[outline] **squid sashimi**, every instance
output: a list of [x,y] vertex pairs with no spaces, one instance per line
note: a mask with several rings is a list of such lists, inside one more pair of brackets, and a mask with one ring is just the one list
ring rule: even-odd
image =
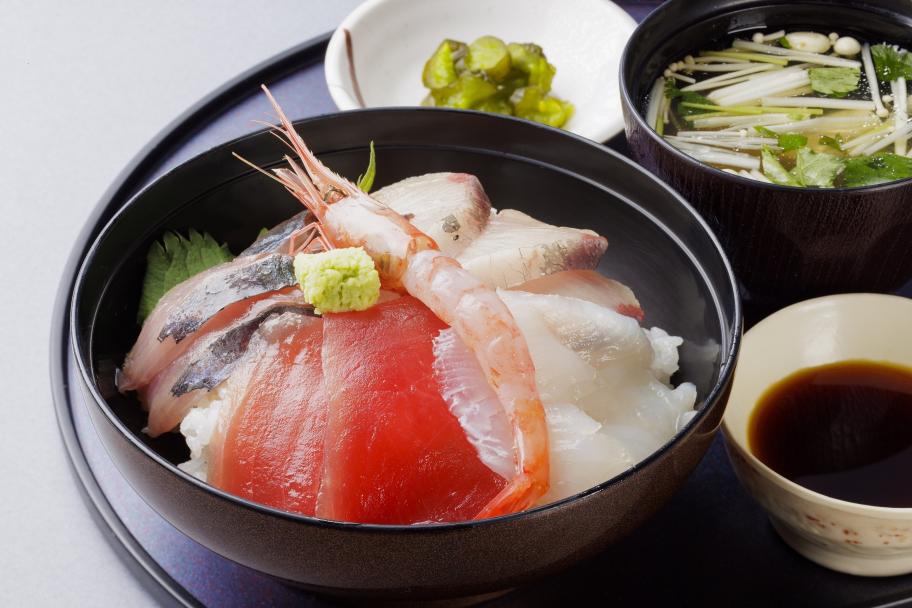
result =
[[491,204],[478,179],[473,175],[462,173],[432,173],[404,179],[372,193],[372,197],[404,216],[417,228],[432,238],[443,253],[450,256],[455,256],[480,235],[486,226],[491,214]]
[[632,317],[642,322],[645,314],[632,290],[622,283],[606,277],[594,270],[565,270],[527,281],[510,288],[514,290],[542,294],[560,295],[585,300],[616,311],[621,314]]
[[323,447],[326,422],[326,402],[323,396],[322,353],[323,321],[310,317],[304,320],[269,356],[261,358],[248,381],[247,391],[233,410],[224,414],[218,451],[210,450],[208,482],[224,490],[263,504],[307,515],[314,515],[323,472]]
[[323,363],[325,391],[329,409],[326,434],[324,475],[317,515],[337,520],[392,524],[472,520],[506,485],[506,479],[484,464],[442,397],[434,371],[433,339],[447,326],[415,298],[405,297],[376,306],[364,312],[325,315],[324,325]]
[[549,430],[552,470],[551,487],[541,502],[550,502],[586,489],[625,470],[662,446],[692,417],[696,394],[694,385],[686,382],[672,388],[669,378],[678,368],[677,348],[683,341],[657,328],[643,329],[635,319],[594,303],[571,297],[502,290],[498,292],[512,312],[524,335],[535,365],[537,385],[545,407]]
[[179,357],[157,375],[147,387],[139,391],[140,400],[149,413],[147,432],[152,438],[171,430],[179,425],[186,413],[198,403],[210,391],[230,376],[234,368],[246,353],[249,341],[261,324],[270,317],[290,311],[304,315],[313,314],[312,306],[306,303],[300,290],[290,289],[273,293],[249,303],[241,313],[224,326],[204,333]]
[[607,240],[590,230],[554,226],[540,221],[516,210],[504,209],[491,218],[484,232],[467,247],[458,254],[457,259],[463,267],[490,287],[506,288],[562,270],[575,269],[594,269],[607,248]]
[[118,388],[122,391],[136,390],[147,386],[157,374],[189,348],[195,339],[209,331],[227,326],[251,304],[247,301],[268,296],[271,292],[296,285],[290,256],[277,253],[242,257],[209,269],[175,286],[164,295],[145,322],[135,344],[127,356],[118,379]]

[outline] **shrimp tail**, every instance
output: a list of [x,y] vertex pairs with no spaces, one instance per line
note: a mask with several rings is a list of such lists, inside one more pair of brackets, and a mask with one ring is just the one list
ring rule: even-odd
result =
[[525,510],[532,506],[536,501],[547,489],[543,491],[536,488],[535,478],[531,474],[522,473],[512,478],[504,488],[476,515],[474,519],[482,519],[500,516]]

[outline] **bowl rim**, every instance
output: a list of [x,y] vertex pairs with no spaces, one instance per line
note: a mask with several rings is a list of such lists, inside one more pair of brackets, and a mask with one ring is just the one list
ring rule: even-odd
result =
[[[373,106],[365,104],[359,83],[355,75],[351,43],[351,31],[379,10],[384,10],[392,0],[367,0],[348,13],[332,33],[328,42],[324,60],[324,78],[332,100],[340,111],[359,109],[403,107],[409,106]],[[618,114],[597,122],[598,126],[583,136],[598,142],[605,142],[623,132],[624,128],[623,108],[621,103]],[[627,44],[637,29],[637,22],[628,12],[612,0],[605,0],[593,4],[602,10],[613,12],[612,17],[627,22]],[[621,90],[620,76],[623,58],[618,59],[618,77],[617,90]],[[350,79],[355,89],[350,89],[347,84],[348,80],[343,74],[347,71],[351,73]]]
[[[823,505],[849,513],[887,519],[912,519],[912,507],[889,507],[853,502],[833,497],[807,488],[787,478],[763,462],[755,455],[747,444],[739,439],[740,434],[733,431],[730,421],[731,417],[726,410],[721,423],[725,444],[737,450],[751,467],[757,470],[771,483],[782,488],[790,494],[805,501]],[[773,325],[785,314],[797,313],[803,309],[830,302],[837,306],[842,306],[864,300],[877,300],[886,305],[898,305],[907,306],[912,313],[912,299],[892,294],[861,292],[853,292],[816,297],[792,304],[777,311],[762,320],[745,332],[744,341],[748,340],[750,335],[772,330]],[[756,402],[743,406],[748,409],[748,419],[756,406]],[[797,368],[790,373],[795,373],[805,368]],[[737,375],[732,384],[733,392],[737,379]]]
[[[374,533],[443,533],[455,529],[498,525],[519,519],[542,515],[576,502],[616,484],[621,484],[638,471],[651,465],[687,436],[693,434],[699,424],[718,403],[731,384],[743,335],[743,317],[737,282],[730,262],[717,238],[700,214],[677,192],[661,180],[620,153],[582,136],[559,129],[516,118],[476,111],[439,108],[402,107],[367,108],[325,114],[292,121],[296,130],[309,124],[355,114],[404,114],[433,112],[441,115],[474,116],[489,120],[514,122],[528,129],[544,129],[559,137],[566,137],[613,157],[663,189],[689,213],[713,246],[727,278],[727,292],[733,296],[731,329],[722,325],[729,343],[720,348],[721,363],[717,380],[702,401],[705,405],[678,431],[658,449],[625,471],[594,486],[565,498],[522,511],[485,519],[454,522],[411,524],[381,524],[337,521],[285,511],[240,497],[210,485],[181,470],[139,439],[114,412],[101,393],[91,373],[92,364],[83,357],[83,352],[91,354],[79,331],[78,311],[86,276],[100,246],[125,212],[142,196],[160,182],[202,160],[214,151],[231,147],[244,141],[269,134],[272,128],[265,128],[216,145],[190,158],[157,177],[137,192],[113,214],[94,239],[80,264],[73,285],[68,314],[70,346],[80,378],[92,401],[87,406],[97,408],[130,446],[159,465],[165,471],[201,491],[245,509],[301,524],[340,530],[356,530]],[[256,173],[253,168],[242,175]]]
[[[671,145],[650,126],[646,122],[631,94],[625,74],[627,65],[634,60],[632,47],[653,24],[668,19],[664,16],[676,2],[669,0],[647,15],[630,37],[622,53],[620,61],[619,86],[622,103],[628,110],[625,114],[625,121],[633,120],[641,130],[645,131],[650,139],[679,162],[683,162],[690,167],[700,170],[708,171],[713,177],[730,181],[751,187],[780,192],[829,193],[836,195],[864,194],[874,192],[881,192],[912,185],[912,177],[864,186],[831,188],[791,186],[763,182],[727,172],[697,160]],[[713,17],[724,15],[736,11],[746,11],[755,10],[765,7],[808,3],[808,0],[792,0],[784,1],[756,0],[752,5],[733,8],[717,8],[713,13]],[[676,33],[680,33],[692,27],[697,21],[689,21],[678,28]],[[851,7],[860,10],[865,10],[855,4],[863,4],[864,0],[860,0]]]

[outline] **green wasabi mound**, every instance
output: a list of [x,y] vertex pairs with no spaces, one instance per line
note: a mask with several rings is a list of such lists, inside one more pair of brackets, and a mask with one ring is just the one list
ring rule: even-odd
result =
[[378,301],[380,286],[379,276],[373,261],[361,247],[354,247],[309,254],[301,253],[296,256],[293,263],[295,275],[307,301],[312,304],[318,314],[338,312],[361,311],[373,306]]

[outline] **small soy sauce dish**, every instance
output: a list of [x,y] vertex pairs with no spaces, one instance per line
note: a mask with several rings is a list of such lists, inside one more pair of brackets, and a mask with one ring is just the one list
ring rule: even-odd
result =
[[884,294],[844,294],[813,299],[790,306],[761,321],[745,334],[738,370],[723,423],[723,434],[733,467],[744,488],[767,512],[774,528],[786,543],[813,562],[837,571],[862,576],[888,576],[912,573],[912,327],[912,299]]
[[628,42],[621,63],[621,93],[628,141],[634,159],[674,188],[695,206],[716,234],[730,258],[738,280],[748,326],[779,308],[805,299],[830,294],[861,291],[888,293],[900,291],[912,278],[912,179],[856,188],[799,188],[765,183],[734,175],[700,162],[674,148],[646,124],[644,117],[649,89],[669,65],[714,41],[735,35],[750,39],[754,32],[782,29],[834,32],[874,43],[883,41],[912,48],[912,11],[907,3],[894,0],[670,0],[644,20]]

